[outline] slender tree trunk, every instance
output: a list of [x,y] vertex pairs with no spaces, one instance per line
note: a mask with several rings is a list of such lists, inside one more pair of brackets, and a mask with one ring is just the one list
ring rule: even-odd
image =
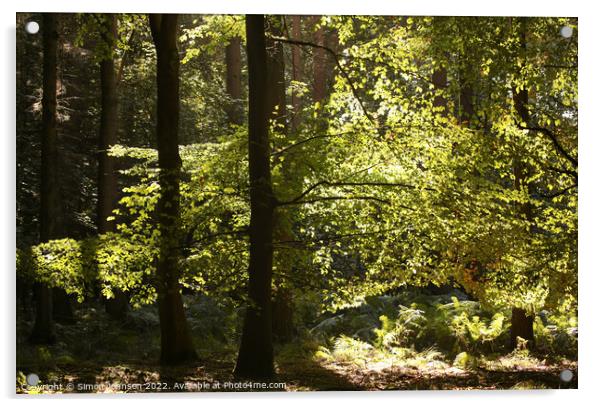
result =
[[[57,166],[58,162],[57,129],[56,109],[57,105],[57,44],[58,34],[55,14],[45,13],[43,17],[43,78],[41,152],[41,177],[40,232],[40,242],[46,242],[58,236],[59,205],[58,176]],[[52,290],[44,283],[35,283],[34,290],[36,301],[36,317],[33,331],[30,338],[33,343],[51,343],[55,340],[52,317]]]
[[271,180],[268,127],[268,102],[266,93],[267,79],[266,45],[264,19],[263,15],[246,15],[247,52],[249,75],[249,166],[251,211],[250,230],[250,250],[248,292],[250,303],[247,307],[238,358],[234,374],[239,377],[260,378],[268,378],[274,375],[273,346],[272,339],[271,296],[273,248],[272,244],[274,203]]
[[[447,69],[443,66],[438,66],[432,74],[431,81],[437,94],[434,98],[433,105],[434,108],[440,108],[441,112],[437,113],[443,116],[447,116],[449,115],[447,98],[441,94],[447,87]],[[433,20],[432,31],[433,29],[432,37],[433,37],[432,41],[436,41],[440,35],[439,31],[442,24],[441,18],[436,18]]]
[[[267,55],[267,73],[268,109],[270,113],[270,118],[276,125],[276,132],[286,134],[290,131],[287,121],[286,98],[285,65],[284,51],[282,42],[269,40],[266,41]],[[282,343],[292,340],[293,329],[292,292],[286,281],[277,281],[277,286],[274,291],[272,303],[272,328],[274,338]],[[274,239],[283,241],[294,239],[289,218],[291,214],[282,207],[274,211]],[[280,37],[284,35],[282,16],[271,16],[268,21],[268,30],[271,36]],[[294,182],[294,175],[290,173],[290,157],[285,156],[282,171],[287,174],[285,178],[289,185]],[[293,270],[287,269],[282,271],[282,275],[286,277]],[[289,263],[285,260],[283,264]]]
[[233,37],[230,41],[226,48],[226,90],[231,100],[227,108],[228,119],[231,124],[242,125],[244,121],[244,114],[242,102],[241,63],[241,37]]
[[[535,342],[533,326],[534,316],[529,314],[523,309],[516,307],[512,309],[511,330],[511,348],[516,348],[519,336],[527,341],[528,347],[532,348],[535,346]],[[513,89],[513,99],[514,107],[520,121],[525,123],[529,123],[530,119],[528,108],[528,90],[523,87],[521,90]],[[515,188],[519,190],[526,186],[528,192],[531,196],[531,186],[526,184],[529,173],[529,169],[526,164],[522,161],[520,156],[516,156],[513,164],[514,180]],[[531,223],[533,218],[531,205],[527,203],[518,208],[519,213]],[[526,52],[526,18],[520,18],[521,34],[520,42],[522,50]]]
[[157,288],[161,334],[161,355],[160,359],[162,364],[177,364],[196,358],[191,335],[185,316],[179,281],[180,274],[178,269],[180,233],[180,176],[181,162],[178,143],[179,109],[179,58],[177,46],[178,16],[173,14],[153,14],[148,17],[157,54],[157,138],[160,173],[159,177],[160,191],[157,214],[161,235],[160,252],[157,270]]
[[[301,80],[303,70],[302,66],[301,49],[299,45],[293,45],[291,50],[292,58],[292,80],[300,82]],[[302,103],[301,97],[296,94],[293,89],[291,96],[291,103],[293,108],[292,117],[292,130],[297,132],[300,122],[300,112],[302,107],[301,103]],[[301,40],[301,17],[298,15],[291,17],[292,21],[292,36],[293,40]]]
[[[327,82],[326,77],[326,59],[327,57],[326,52],[323,48],[315,47],[313,49],[313,81],[312,96],[314,102],[322,102],[326,95]],[[320,21],[320,16],[314,16],[314,23],[316,27],[314,33],[314,43],[318,45],[325,46],[325,35],[324,28],[318,25]]]
[[470,127],[474,119],[474,105],[473,101],[474,95],[474,91],[471,85],[470,81],[467,77],[468,68],[466,67],[461,70],[461,77],[460,102],[459,106],[460,110],[459,115],[458,113],[460,123],[464,126]]
[[[285,73],[284,52],[282,42],[266,39],[267,80],[267,89],[268,109],[270,120],[273,120],[277,126],[276,131],[280,133],[287,133],[286,106],[286,94]],[[282,16],[271,16],[267,21],[268,25],[267,29],[272,36],[279,37],[283,36],[282,21]]]
[[[108,14],[103,17],[102,37],[105,46],[102,51],[104,54],[100,64],[101,108],[98,161],[98,193],[97,224],[98,234],[115,231],[115,226],[113,221],[108,220],[117,203],[118,195],[117,179],[114,158],[108,154],[108,149],[113,145],[117,144],[118,116],[117,102],[118,102],[116,85],[117,81],[115,70],[114,53],[117,35],[117,19],[115,14]],[[106,300],[105,309],[110,316],[116,319],[124,319],[128,306],[127,296],[120,290],[114,289],[114,297]]]
[[[444,68],[438,68],[432,73],[431,81],[436,91],[442,91],[446,89],[447,85],[447,70]],[[435,96],[433,106],[437,108],[443,108],[443,110],[440,114],[445,117],[448,113],[447,108],[447,101],[445,97],[439,94]]]
[[114,231],[114,222],[108,220],[117,202],[117,184],[114,160],[108,153],[108,149],[117,142],[118,117],[115,66],[113,53],[115,48],[117,32],[117,23],[115,14],[109,14],[104,16],[103,38],[105,45],[102,50],[103,54],[100,66],[101,106],[98,160],[99,167],[98,177],[98,188],[97,227],[100,234]]

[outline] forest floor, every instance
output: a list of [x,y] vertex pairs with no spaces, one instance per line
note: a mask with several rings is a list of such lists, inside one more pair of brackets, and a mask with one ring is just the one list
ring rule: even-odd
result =
[[[228,346],[218,340],[196,340],[200,358],[187,365],[175,367],[163,367],[158,364],[158,328],[150,321],[146,326],[142,318],[120,322],[107,320],[99,309],[89,308],[78,312],[78,322],[73,325],[56,324],[58,342],[47,346],[33,345],[24,340],[32,322],[21,319],[18,328],[17,361],[17,393],[161,392],[192,391],[250,391],[251,382],[240,381],[232,376],[236,355],[235,340]],[[443,358],[436,360],[425,359],[423,363],[400,363],[394,360],[369,360],[345,362],[316,357],[316,345],[307,340],[276,347],[277,376],[264,389],[255,387],[254,391],[317,391],[476,389],[553,389],[577,387],[577,362],[560,358],[549,359],[536,357],[520,358],[513,354],[491,356],[488,361],[462,369],[454,366],[452,361]],[[38,386],[27,386],[25,377],[33,372],[41,378]],[[560,380],[560,372],[566,369],[574,373],[574,377],[567,383]]]

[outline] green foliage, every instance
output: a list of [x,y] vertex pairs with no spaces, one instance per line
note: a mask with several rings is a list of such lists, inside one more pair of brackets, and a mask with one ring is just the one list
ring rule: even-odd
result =
[[[536,336],[545,352],[575,354],[577,289],[577,58],[576,21],[565,18],[517,18],[324,16],[318,26],[338,34],[337,59],[328,98],[309,103],[312,80],[304,74],[286,90],[302,99],[298,127],[270,125],[271,171],[277,205],[274,238],[274,286],[290,288],[296,299],[296,321],[323,343],[322,356],[352,363],[378,358],[390,360],[437,360],[433,346],[450,355],[459,367],[473,367],[479,354],[501,351],[507,342],[508,311],[515,306],[534,314],[547,309],[555,315],[547,324],[536,318]],[[229,103],[223,84],[223,49],[233,37],[245,38],[243,16],[188,16],[181,19],[179,45],[182,52],[180,141],[181,173],[181,217],[176,236],[182,287],[199,295],[210,295],[215,303],[189,304],[194,334],[205,341],[236,343],[238,315],[235,310],[245,299],[248,262],[249,190],[246,127],[228,124],[224,107]],[[159,195],[158,158],[154,139],[155,53],[144,15],[120,15],[116,50],[94,49],[95,59],[112,56],[121,64],[120,105],[122,120],[120,142],[109,151],[120,165],[121,200],[112,217],[117,231],[90,239],[94,228],[69,236],[78,237],[31,245],[37,234],[31,201],[37,191],[30,179],[19,182],[19,234],[18,277],[63,288],[82,302],[98,285],[108,299],[118,290],[128,293],[142,325],[155,323],[142,311],[156,300],[156,262],[161,238],[155,218]],[[412,292],[383,296],[409,287],[458,285],[476,301],[446,296],[421,296]],[[69,37],[81,48],[98,43],[98,18],[78,16],[81,27]],[[82,191],[77,215],[84,225],[92,224],[93,182]],[[513,95],[526,89],[528,120],[521,115]],[[24,168],[18,167],[20,178],[35,178],[36,170],[22,151]],[[562,24],[575,28],[575,38],[567,41],[556,34]],[[434,74],[445,72],[444,87],[433,83]],[[91,105],[83,117],[96,117],[98,106]],[[95,174],[95,168],[85,168],[68,175]],[[69,124],[69,109],[62,110],[65,125]],[[19,123],[19,134],[33,131]],[[98,123],[84,123],[81,128],[88,130]],[[311,58],[306,58],[302,72],[311,65]],[[18,111],[32,111],[24,102]],[[34,139],[19,139],[24,146]]]
[[470,320],[464,311],[462,314],[455,316],[451,322],[453,331],[460,344],[461,348],[468,349],[474,352],[480,347],[484,345],[491,344],[508,328],[508,324],[504,324],[505,318],[503,314],[497,313],[492,317],[490,322],[484,321],[478,316],[473,316]]
[[25,250],[17,250],[17,275],[24,280],[42,282],[49,286],[62,288],[69,294],[75,295],[80,303],[87,296],[92,290],[94,281],[96,277],[94,262],[94,240],[77,241],[73,239],[59,239],[40,244]]

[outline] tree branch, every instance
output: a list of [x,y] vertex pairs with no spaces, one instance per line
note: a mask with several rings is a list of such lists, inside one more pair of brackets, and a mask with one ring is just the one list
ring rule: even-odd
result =
[[546,128],[540,127],[530,127],[522,126],[518,123],[518,127],[523,130],[527,130],[534,131],[541,133],[547,136],[551,140],[555,147],[557,151],[569,161],[576,168],[578,167],[578,163],[577,159],[571,156],[562,146],[558,140],[557,136],[550,130]]
[[280,202],[276,205],[280,206],[293,205],[297,205],[310,204],[324,201],[341,200],[363,200],[374,201],[385,204],[390,204],[390,201],[379,198],[372,196],[327,196],[325,197],[317,197],[312,199],[304,200],[300,200],[285,202]]
[[[420,189],[413,185],[402,183],[373,182],[339,182],[321,181],[311,186],[299,195],[291,200],[287,201],[281,201],[277,202],[277,206],[289,205],[303,203],[307,203],[307,201],[301,201],[304,197],[314,190],[322,186],[330,187],[345,186],[366,186],[389,187],[399,187],[411,189]],[[430,191],[434,191],[434,188],[424,188]]]
[[279,156],[291,149],[308,142],[312,141],[316,139],[334,137],[340,136],[341,135],[345,133],[339,133],[337,134],[325,134],[313,136],[299,141],[285,147],[277,151],[272,152],[271,155],[275,157]]
[[349,85],[355,98],[358,102],[365,116],[367,117],[371,124],[375,124],[375,121],[366,109],[351,78],[340,62],[339,57],[336,52],[329,47],[311,42],[280,37],[268,36],[271,40],[285,43],[294,45],[307,46],[322,49],[328,52],[333,58],[338,68],[345,79]]

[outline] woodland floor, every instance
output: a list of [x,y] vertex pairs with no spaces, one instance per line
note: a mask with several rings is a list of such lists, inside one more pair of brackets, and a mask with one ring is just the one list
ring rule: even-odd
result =
[[[154,327],[146,328],[128,321],[119,323],[102,318],[92,318],[96,313],[88,311],[79,315],[79,322],[74,325],[56,325],[58,342],[48,346],[33,346],[23,339],[32,323],[21,321],[18,327],[17,360],[17,393],[157,392],[192,391],[249,391],[238,387],[242,383],[232,377],[236,354],[235,346],[217,347],[215,341],[196,340],[200,359],[184,366],[174,367],[160,367],[156,361],[158,354],[158,335]],[[465,370],[442,363],[429,363],[420,367],[410,367],[381,362],[362,365],[319,360],[311,356],[311,352],[300,351],[304,345],[300,343],[276,347],[277,374],[271,383],[285,383],[285,388],[276,391],[339,391],[470,389],[544,389],[577,388],[577,362],[564,359],[549,361],[541,359],[533,364],[511,366],[493,362],[489,368],[478,367]],[[22,386],[25,374],[36,373],[40,378],[40,384],[60,384],[60,388],[48,389]],[[575,375],[569,383],[560,381],[560,371],[570,369]]]

